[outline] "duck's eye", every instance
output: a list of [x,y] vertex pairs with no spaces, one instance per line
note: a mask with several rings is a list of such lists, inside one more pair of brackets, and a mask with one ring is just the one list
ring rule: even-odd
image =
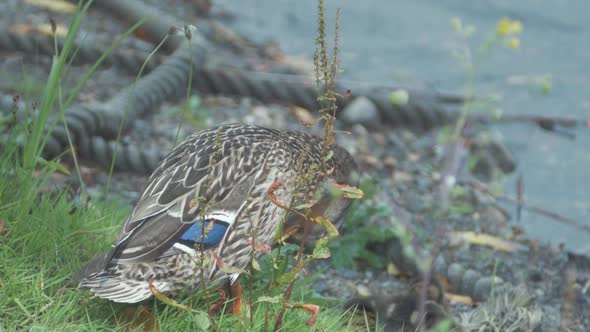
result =
[[217,246],[222,240],[230,225],[226,222],[215,219],[207,219],[203,220],[199,220],[194,222],[191,226],[180,238],[180,242],[195,248],[195,245],[203,245],[205,250],[206,249]]

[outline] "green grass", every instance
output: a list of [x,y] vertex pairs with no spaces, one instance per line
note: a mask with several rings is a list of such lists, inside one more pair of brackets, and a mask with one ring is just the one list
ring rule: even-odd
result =
[[[78,290],[68,281],[68,277],[78,269],[95,254],[107,248],[128,212],[128,207],[105,203],[93,204],[77,209],[74,203],[66,196],[35,195],[36,189],[31,187],[26,176],[4,176],[10,163],[3,159],[3,175],[0,179],[0,218],[4,226],[0,239],[0,330],[35,329],[73,331],[122,330],[126,327],[117,323],[116,315],[129,306],[95,298],[88,291]],[[154,300],[147,300],[144,304],[151,312],[163,331],[186,330],[196,330],[206,322],[201,312],[185,312],[177,308],[165,305]],[[324,331],[342,330],[348,321],[337,309],[323,309],[315,326],[309,328],[304,324],[310,316],[300,310],[288,310],[284,320],[283,331],[313,330],[318,328]],[[254,305],[254,320],[251,324],[246,317],[236,317],[222,314],[215,317],[215,323],[221,331],[261,330],[265,323],[266,308],[269,309],[269,326],[274,325],[274,319],[280,308],[280,304],[262,303]],[[187,296],[179,296],[174,299],[197,309],[206,307],[200,293]],[[301,284],[295,298],[299,302],[309,302],[312,294]],[[253,297],[258,298],[265,290],[254,288]],[[264,284],[261,279],[257,279],[256,287]]]
[[[112,196],[107,202],[95,201],[82,202],[73,200],[66,194],[46,192],[42,190],[47,177],[58,176],[51,168],[51,163],[44,162],[33,170],[23,167],[21,154],[16,144],[9,144],[0,156],[0,218],[3,228],[0,234],[0,331],[29,330],[89,331],[100,330],[125,330],[126,326],[117,322],[116,316],[131,305],[116,304],[106,300],[94,298],[89,291],[79,290],[67,279],[95,255],[108,248],[121,226],[129,211],[129,206],[117,204],[117,196]],[[302,310],[288,310],[284,318],[282,331],[313,331],[318,328],[323,331],[350,330],[350,318],[337,308],[338,303],[315,297],[310,284],[314,280],[309,277],[297,283],[292,303],[314,303],[323,307],[317,322],[312,328],[305,325],[310,316]],[[206,306],[201,292],[192,295],[175,297],[176,301],[194,308],[192,313],[152,300],[146,301],[143,305],[148,308],[163,331],[176,330],[196,330],[207,325],[208,319],[202,312]],[[221,331],[260,331],[267,323],[270,331],[282,304],[262,302],[253,305],[253,321],[249,321],[249,314],[239,318],[225,313],[215,316],[213,324]],[[273,289],[271,294],[267,291],[270,278],[266,271],[271,270],[269,259],[261,260],[263,270],[254,276],[252,296],[246,287],[245,296],[255,301],[262,295],[273,296],[282,293],[280,288]],[[14,131],[12,139],[16,140],[22,134]],[[17,130],[27,130],[23,125]],[[247,278],[242,284],[249,285]]]
[[[261,260],[263,268],[253,276],[250,290],[248,277],[243,281],[246,313],[241,316],[220,313],[210,319],[205,313],[207,305],[202,292],[174,297],[176,301],[193,309],[188,311],[151,299],[142,304],[151,314],[139,316],[137,323],[122,322],[118,320],[122,312],[135,306],[115,303],[96,298],[87,290],[79,290],[68,279],[95,255],[108,248],[121,227],[131,207],[119,204],[116,195],[112,195],[105,201],[87,201],[73,200],[68,194],[47,192],[46,181],[52,176],[60,176],[56,171],[67,171],[59,164],[41,159],[41,153],[48,136],[47,128],[53,128],[84,83],[96,69],[100,61],[126,36],[139,26],[140,22],[124,34],[80,80],[78,86],[64,96],[62,84],[73,49],[74,37],[90,3],[80,5],[72,20],[64,48],[56,52],[50,74],[41,92],[36,96],[30,91],[25,94],[34,100],[40,100],[37,110],[27,110],[30,118],[13,128],[0,153],[0,289],[0,331],[31,330],[70,331],[93,331],[142,329],[141,323],[155,322],[162,331],[216,329],[220,331],[249,331],[272,330],[277,316],[282,308],[282,301],[256,302],[262,296],[273,297],[284,293],[284,287],[269,287],[271,266],[270,259]],[[343,313],[338,302],[319,297],[312,290],[313,277],[309,276],[296,283],[290,303],[318,304],[322,309],[314,326],[305,325],[311,316],[301,309],[288,309],[284,315],[281,331],[338,331],[359,330],[353,325],[350,313]],[[254,302],[252,316],[248,312],[248,298]]]

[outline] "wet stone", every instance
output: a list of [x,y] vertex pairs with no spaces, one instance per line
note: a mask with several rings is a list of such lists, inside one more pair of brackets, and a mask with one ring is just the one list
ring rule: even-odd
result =
[[484,277],[478,280],[475,284],[474,290],[472,295],[475,300],[480,302],[484,301],[489,297],[492,287],[496,287],[502,284],[504,282],[500,277],[494,276],[492,277]]
[[405,155],[407,152],[407,146],[406,144],[400,136],[395,132],[390,132],[387,134],[387,138],[389,142],[392,149],[397,153],[399,153]]
[[528,276],[528,279],[533,282],[540,282],[543,280],[543,276],[541,272],[537,270],[535,271],[531,271]]
[[374,103],[366,97],[362,96],[354,99],[342,112],[341,119],[345,122],[349,124],[361,124],[368,127],[377,127],[381,122],[379,111]]
[[469,269],[464,273],[460,287],[461,293],[466,294],[472,294],[474,288],[477,281],[481,276],[477,271],[470,269]]
[[464,271],[463,267],[460,264],[456,263],[452,263],[448,268],[448,273],[447,278],[452,287],[459,287],[461,284],[462,279]]
[[447,264],[443,256],[441,255],[439,255],[436,259],[433,264],[433,268],[434,272],[442,276],[446,276],[446,264]]
[[484,207],[478,212],[479,216],[479,222],[482,228],[485,232],[500,233],[501,228],[508,222],[508,218],[503,211],[493,206],[489,205]]

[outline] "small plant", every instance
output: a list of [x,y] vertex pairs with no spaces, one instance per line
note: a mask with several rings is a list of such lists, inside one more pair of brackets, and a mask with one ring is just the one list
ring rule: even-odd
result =
[[[495,47],[503,45],[514,50],[520,46],[519,37],[523,29],[522,22],[505,18],[499,21],[495,29],[480,46],[471,46],[473,36],[477,30],[471,25],[466,25],[458,18],[451,19],[451,25],[463,41],[463,46],[452,53],[466,70],[466,80],[463,106],[452,129],[444,128],[439,132],[439,142],[446,145],[446,153],[445,162],[441,184],[439,188],[439,204],[443,211],[447,210],[449,203],[449,193],[455,185],[459,173],[463,165],[467,152],[468,140],[464,135],[468,117],[477,110],[487,112],[494,118],[502,117],[502,110],[495,105],[502,97],[495,95],[484,97],[476,97],[474,92],[476,80],[483,62]],[[476,154],[468,164],[475,165],[479,158]],[[465,212],[465,207],[459,207],[458,212]]]
[[377,225],[371,226],[367,226],[367,222],[371,219],[390,216],[392,212],[388,207],[378,203],[375,199],[374,195],[377,188],[376,180],[367,177],[359,186],[366,196],[362,200],[354,201],[346,216],[343,227],[343,235],[331,242],[329,246],[330,250],[339,254],[332,257],[332,264],[337,268],[356,268],[358,260],[376,268],[383,268],[386,263],[381,255],[376,254],[366,247],[371,243],[377,243],[386,241],[394,237],[394,233],[390,230]]
[[[339,10],[336,14],[336,19],[332,54],[328,55],[328,48],[326,38],[326,20],[324,10],[324,0],[318,0],[318,30],[314,59],[316,82],[319,93],[318,101],[319,109],[323,123],[323,135],[321,145],[321,162],[313,164],[305,170],[302,166],[304,162],[311,162],[302,154],[300,158],[300,164],[297,168],[300,176],[295,185],[293,198],[289,205],[279,201],[273,193],[285,184],[275,182],[268,192],[268,198],[275,204],[285,210],[285,216],[289,213],[300,216],[303,221],[301,238],[294,265],[290,270],[278,275],[276,280],[277,284],[286,287],[281,300],[282,308],[276,318],[273,330],[278,331],[282,327],[284,315],[287,309],[301,309],[310,314],[311,318],[307,322],[308,326],[314,325],[320,308],[313,304],[294,304],[290,302],[294,286],[299,275],[312,260],[330,258],[329,242],[339,235],[337,228],[327,219],[323,216],[312,216],[312,209],[319,199],[318,194],[331,195],[333,199],[350,198],[360,198],[364,195],[360,190],[347,185],[337,184],[328,184],[328,188],[318,188],[318,192],[310,192],[308,188],[312,188],[328,179],[334,169],[329,167],[329,163],[333,156],[332,146],[335,141],[334,123],[337,107],[337,99],[338,95],[335,91],[335,83],[336,77],[339,72]],[[328,234],[317,241],[311,254],[305,254],[305,248],[310,228],[313,224],[323,226]],[[279,234],[279,239],[284,238],[283,234]]]
[[[451,138],[451,142],[457,142],[462,134],[468,116],[478,107],[484,106],[489,110],[489,104],[494,102],[498,99],[495,95],[490,98],[475,100],[474,89],[475,83],[482,63],[495,47],[502,44],[509,48],[516,49],[520,47],[520,41],[519,36],[523,29],[522,23],[520,21],[504,18],[499,21],[494,32],[493,31],[483,44],[477,47],[472,47],[470,43],[470,39],[476,31],[475,27],[471,25],[464,25],[460,19],[454,17],[451,21],[452,27],[464,41],[464,47],[452,53],[465,68],[467,79],[465,88],[464,97],[465,101],[460,115],[455,125]],[[498,113],[497,108],[492,108],[491,111]]]

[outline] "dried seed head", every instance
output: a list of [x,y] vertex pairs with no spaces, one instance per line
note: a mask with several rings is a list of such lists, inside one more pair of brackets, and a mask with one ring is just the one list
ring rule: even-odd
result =
[[57,25],[54,19],[50,17],[49,20],[51,27],[52,34],[56,35]]
[[179,32],[177,27],[175,26],[170,26],[168,33],[169,36],[174,36],[178,34]]
[[184,28],[184,34],[187,39],[190,40],[192,39],[193,31],[195,31],[198,29],[193,25],[185,25]]

